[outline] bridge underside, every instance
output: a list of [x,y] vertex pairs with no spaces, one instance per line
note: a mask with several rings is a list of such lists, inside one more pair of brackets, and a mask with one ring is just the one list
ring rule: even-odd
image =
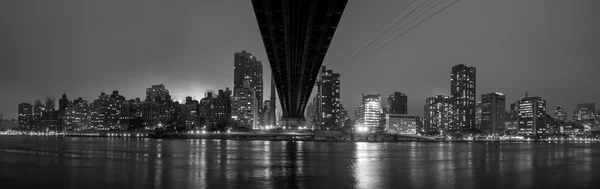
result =
[[271,68],[283,112],[283,118],[304,119],[304,112],[321,66],[345,7],[348,0],[252,0],[252,3]]

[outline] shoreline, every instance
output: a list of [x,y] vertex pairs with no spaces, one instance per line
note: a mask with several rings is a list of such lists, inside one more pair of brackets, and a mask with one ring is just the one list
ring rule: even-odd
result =
[[199,139],[214,140],[227,140],[250,141],[289,141],[293,142],[304,141],[327,142],[357,142],[380,143],[394,143],[413,142],[436,143],[600,143],[600,140],[595,140],[591,139],[587,140],[382,140],[350,140],[326,139],[300,138],[277,138],[255,137],[217,137],[208,135],[177,137],[167,137],[145,136],[119,136],[97,135],[64,135],[58,134],[36,135],[12,134],[14,135],[0,135],[0,137],[5,136],[16,136],[39,137],[63,137],[86,138],[103,138],[126,139],[154,139],[177,140]]

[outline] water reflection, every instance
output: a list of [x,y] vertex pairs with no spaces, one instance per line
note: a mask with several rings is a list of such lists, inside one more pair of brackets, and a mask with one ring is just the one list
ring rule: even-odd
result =
[[[28,137],[1,137],[0,142],[0,183],[17,184],[25,188],[41,187],[64,188],[321,188],[596,188],[600,184],[596,176],[600,171],[600,144],[586,143],[423,143],[416,142],[398,143],[375,143],[274,141],[176,140],[93,138]],[[35,176],[40,182],[29,182]]]

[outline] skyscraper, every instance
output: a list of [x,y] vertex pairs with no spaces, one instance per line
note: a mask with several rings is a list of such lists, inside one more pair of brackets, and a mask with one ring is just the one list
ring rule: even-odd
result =
[[451,97],[440,95],[435,96],[437,97],[428,97],[425,104],[424,109],[424,124],[423,124],[425,131],[438,131],[457,130],[453,123],[454,111],[455,109],[452,103]]
[[555,120],[564,122],[567,121],[567,115],[565,111],[564,110],[561,105],[558,105],[555,110],[554,113],[554,118]]
[[577,104],[573,114],[573,121],[580,122],[593,122],[593,121],[595,118],[596,109],[594,103],[580,103],[582,104]]
[[60,100],[59,98],[59,117],[62,118],[65,116],[65,111],[67,106],[69,102],[69,100],[67,98],[66,94],[63,94],[61,98]]
[[22,103],[18,105],[18,126],[23,129],[31,129],[32,124],[34,120],[33,106],[31,104],[27,103]]
[[529,97],[527,96],[516,103],[519,109],[518,122],[518,134],[530,136],[534,135],[538,135],[546,133],[546,101],[541,99],[540,97]]
[[232,100],[232,116],[233,120],[237,123],[238,127],[251,128],[256,128],[258,123],[258,110],[259,108],[254,88],[250,87],[249,81],[246,81],[243,88],[240,88],[234,91],[234,96]]
[[362,102],[358,109],[357,123],[360,126],[364,126],[371,130],[379,130],[380,122],[380,115],[382,110],[381,101],[381,94],[371,95],[365,95],[363,94],[362,98]]
[[505,129],[506,104],[505,99],[506,99],[504,94],[496,92],[492,93],[482,95],[481,110],[481,129],[482,133],[490,135],[500,135],[504,133]]
[[407,95],[403,93],[397,92],[395,92],[388,97],[388,104],[389,108],[388,109],[388,113],[393,114],[407,114]]
[[[257,60],[256,57],[249,53],[245,51],[234,53],[234,87],[233,91],[234,95],[242,93],[237,93],[237,90],[246,90],[244,86],[244,82],[248,80],[249,86],[254,92],[256,97],[257,107],[262,107],[263,99],[263,67],[262,62]],[[262,116],[262,112],[261,108],[258,108],[258,114]],[[257,115],[261,119],[257,122],[262,124],[262,117]]]
[[322,84],[321,85],[321,91],[322,125],[323,129],[333,129],[338,128],[339,124],[340,102],[340,73],[335,73],[331,70],[327,70],[325,66],[322,66],[321,75]]
[[460,64],[452,67],[451,80],[451,95],[452,101],[455,109],[455,117],[454,117],[456,126],[461,130],[471,130],[476,129],[475,122],[476,96],[476,70],[474,67],[470,67]]
[[53,97],[47,97],[46,100],[45,105],[45,109],[47,112],[51,111],[55,111],[55,98]]
[[480,100],[478,103],[477,101],[476,110],[475,120],[476,124],[476,128],[481,129],[482,113],[482,103]]

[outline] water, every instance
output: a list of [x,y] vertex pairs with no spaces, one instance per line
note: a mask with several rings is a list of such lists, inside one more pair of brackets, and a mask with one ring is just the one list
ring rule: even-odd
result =
[[176,140],[97,138],[8,136],[0,138],[0,187],[5,188],[197,188],[255,188],[259,189],[280,188],[569,188],[600,188],[600,143],[458,143],[412,142],[386,143],[258,141],[214,140]]

